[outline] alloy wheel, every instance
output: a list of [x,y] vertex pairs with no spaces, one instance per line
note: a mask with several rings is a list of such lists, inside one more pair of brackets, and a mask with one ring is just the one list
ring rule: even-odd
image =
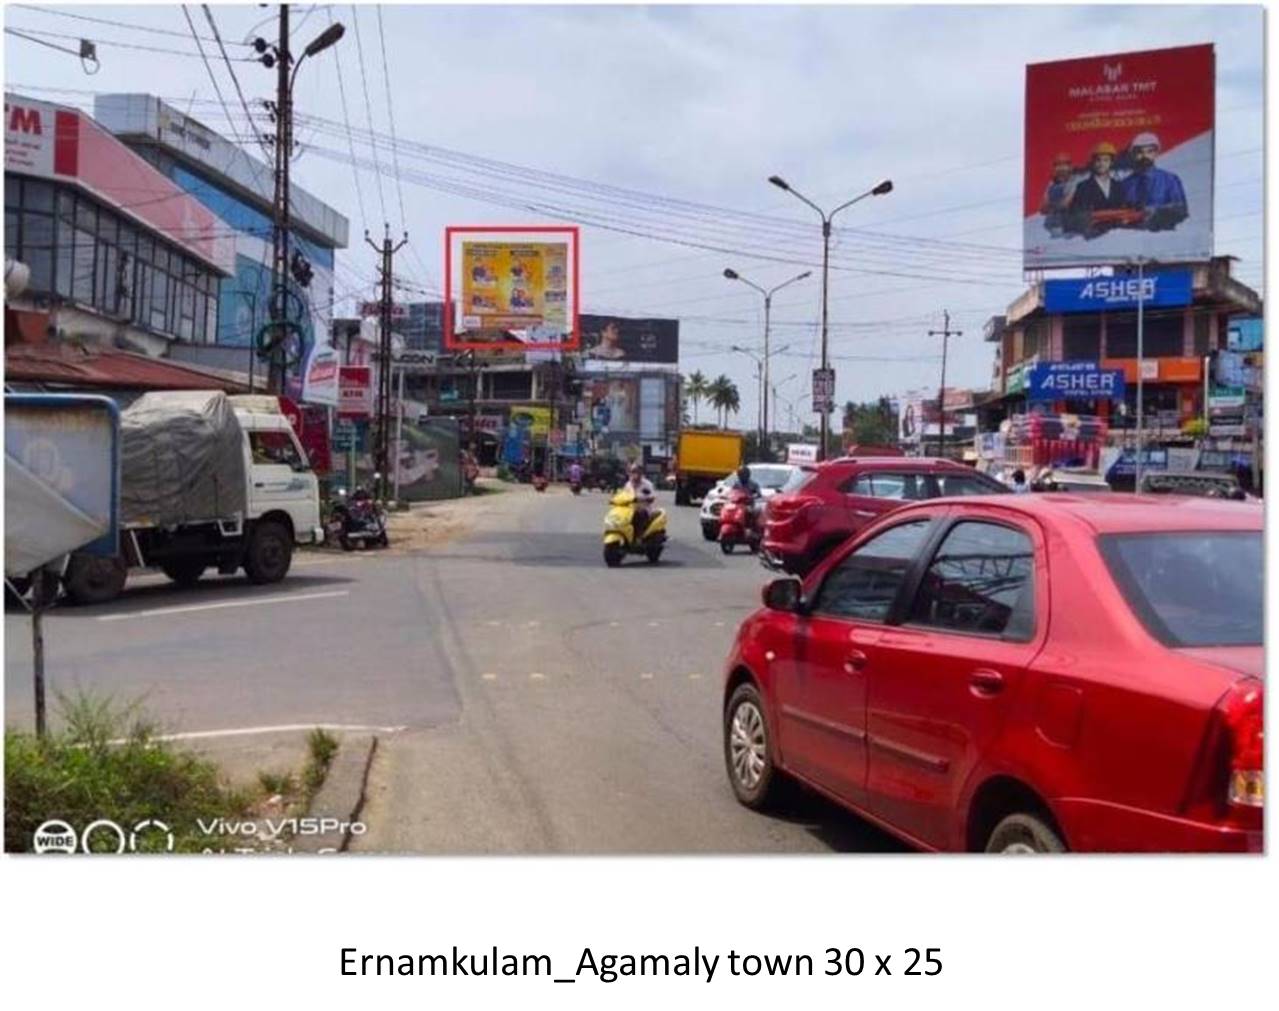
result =
[[763,716],[752,701],[743,701],[734,712],[730,734],[730,756],[734,773],[740,784],[751,791],[758,785],[766,764],[767,746]]

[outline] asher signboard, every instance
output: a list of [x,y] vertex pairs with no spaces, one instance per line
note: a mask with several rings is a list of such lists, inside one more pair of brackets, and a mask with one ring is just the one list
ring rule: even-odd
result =
[[1027,396],[1032,401],[1087,400],[1105,399],[1123,402],[1126,390],[1125,375],[1123,369],[1102,369],[1098,363],[1089,361],[1039,363],[1027,374]]
[[1193,291],[1191,270],[1152,273],[1141,277],[1120,275],[1105,277],[1054,279],[1044,282],[1044,307],[1047,312],[1093,312],[1136,309],[1139,301],[1144,308],[1182,307],[1191,304]]

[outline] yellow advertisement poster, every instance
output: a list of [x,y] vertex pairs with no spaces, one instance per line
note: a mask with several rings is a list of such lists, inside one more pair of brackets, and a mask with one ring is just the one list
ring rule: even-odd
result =
[[544,438],[548,436],[551,428],[551,409],[547,407],[531,405],[516,405],[511,408],[511,418],[514,423],[523,427],[527,427],[531,435],[536,438]]
[[462,285],[463,307],[463,325],[465,329],[529,329],[546,323],[561,324],[565,320],[567,248],[566,244],[463,242],[462,247],[463,272]]

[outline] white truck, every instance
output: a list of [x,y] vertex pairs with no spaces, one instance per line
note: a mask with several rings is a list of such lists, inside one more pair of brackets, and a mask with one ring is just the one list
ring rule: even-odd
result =
[[210,567],[225,575],[243,568],[250,582],[264,584],[282,580],[289,570],[295,544],[323,543],[318,481],[293,430],[273,396],[227,396],[219,391],[146,393],[121,413],[120,554],[111,559],[72,553],[63,574],[63,587],[74,602],[86,604],[108,602],[122,591],[130,568],[158,568],[179,585],[193,585]]

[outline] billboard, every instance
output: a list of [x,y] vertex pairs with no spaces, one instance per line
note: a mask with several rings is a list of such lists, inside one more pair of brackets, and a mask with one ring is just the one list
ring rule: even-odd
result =
[[1026,72],[1024,195],[1024,267],[1029,269],[1124,262],[1140,258],[1159,260],[1200,260],[1212,256],[1215,55],[1211,44],[1030,64]]
[[624,365],[630,362],[648,364],[677,364],[679,357],[679,321],[672,319],[628,318],[624,317],[583,314],[581,320],[583,354],[589,368],[591,363]]
[[639,431],[639,388],[634,378],[599,380],[592,382],[589,387],[592,423],[597,432],[614,432],[635,433]]

